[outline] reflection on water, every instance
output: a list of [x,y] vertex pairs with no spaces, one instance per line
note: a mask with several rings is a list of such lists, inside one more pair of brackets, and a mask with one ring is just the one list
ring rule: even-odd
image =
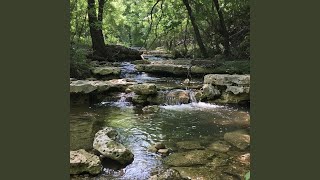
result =
[[136,179],[141,180],[148,179],[152,173],[161,170],[163,166],[160,156],[146,151],[149,146],[156,142],[162,141],[170,148],[174,150],[176,142],[188,140],[194,140],[206,144],[222,138],[225,132],[232,131],[241,128],[248,119],[250,113],[245,109],[240,109],[236,107],[220,106],[201,102],[182,105],[166,106],[161,106],[160,111],[149,114],[144,114],[141,109],[133,106],[118,107],[111,104],[89,108],[71,108],[70,133],[71,140],[70,147],[73,150],[83,148],[88,149],[92,148],[92,144],[94,133],[106,126],[110,126],[115,128],[119,131],[121,143],[131,149],[134,155],[134,162],[121,170],[112,170],[108,168],[104,168],[104,173],[92,179],[120,179],[127,180]]

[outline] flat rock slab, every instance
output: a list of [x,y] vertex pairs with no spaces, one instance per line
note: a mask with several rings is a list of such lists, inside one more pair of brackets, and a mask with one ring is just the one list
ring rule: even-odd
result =
[[228,85],[230,86],[235,85],[250,85],[250,75],[237,75],[219,74],[208,74],[204,76],[204,82],[205,84],[220,85]]
[[176,144],[179,149],[184,150],[200,150],[205,148],[199,144],[201,143],[198,141],[180,141],[182,142],[177,142]]
[[165,163],[166,165],[178,167],[179,166],[187,167],[189,166],[204,165],[214,158],[215,154],[213,151],[201,150],[193,150],[195,151],[191,151],[179,153],[174,153],[169,156],[165,159]]
[[99,157],[93,154],[91,154],[87,152],[83,149],[79,149],[81,150],[74,151],[70,151],[70,174],[78,174],[87,173],[95,175],[100,173],[102,169],[102,166]]
[[238,131],[229,132],[224,135],[224,140],[228,142],[234,146],[242,150],[244,150],[250,146],[250,135],[244,130],[236,130]]
[[102,81],[82,80],[71,81],[70,84],[70,93],[81,93],[88,94],[94,91],[101,92],[107,91],[112,88],[122,90],[124,91],[128,86],[136,84],[135,82],[129,82],[124,79],[112,79],[114,80]]

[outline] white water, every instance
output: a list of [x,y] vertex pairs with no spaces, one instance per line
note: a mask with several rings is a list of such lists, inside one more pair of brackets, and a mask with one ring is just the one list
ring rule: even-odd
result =
[[193,103],[177,105],[173,105],[161,106],[160,107],[167,110],[183,111],[187,110],[189,111],[198,110],[211,110],[224,107],[225,106],[221,106],[213,104],[202,102],[193,102]]

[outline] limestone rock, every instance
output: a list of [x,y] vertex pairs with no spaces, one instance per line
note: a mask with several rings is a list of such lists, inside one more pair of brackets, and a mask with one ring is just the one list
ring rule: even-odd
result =
[[208,74],[204,76],[204,82],[205,84],[220,85],[250,85],[250,75],[237,75],[219,74]]
[[132,162],[134,156],[131,151],[121,144],[115,141],[117,136],[117,135],[116,131],[111,128],[108,127],[104,129],[97,132],[93,143],[93,148],[95,149],[105,157],[115,160],[122,164],[127,164],[131,162]]
[[81,150],[74,151],[70,151],[70,174],[77,174],[88,173],[94,175],[99,174],[102,170],[102,166],[99,157],[93,154],[91,154],[87,152],[83,149],[79,149]]

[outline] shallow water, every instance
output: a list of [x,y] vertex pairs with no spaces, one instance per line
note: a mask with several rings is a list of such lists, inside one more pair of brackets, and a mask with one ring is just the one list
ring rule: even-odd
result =
[[222,137],[224,133],[241,128],[241,125],[231,124],[233,120],[244,121],[249,117],[248,110],[234,107],[221,106],[199,102],[191,104],[168,106],[162,106],[159,112],[151,114],[145,114],[138,108],[131,106],[121,106],[117,107],[117,103],[113,104],[102,105],[90,108],[71,108],[71,130],[70,128],[71,139],[70,150],[82,148],[91,149],[94,133],[106,126],[110,126],[116,128],[121,136],[121,142],[130,149],[131,149],[135,157],[133,163],[120,170],[115,170],[105,169],[103,174],[92,179],[121,179],[126,180],[137,179],[141,180],[146,179],[153,173],[162,169],[163,165],[160,156],[147,151],[147,148],[155,142],[164,142],[171,150],[176,150],[175,143],[181,141],[190,140],[199,141],[203,144],[207,144],[216,140]]
[[[249,109],[237,106],[211,104],[202,102],[178,105],[161,106],[159,111],[152,113],[144,113],[141,107],[132,106],[131,103],[126,101],[126,96],[131,94],[120,93],[116,96],[113,96],[112,100],[106,102],[102,102],[91,107],[71,107],[70,120],[70,150],[76,150],[82,148],[91,151],[95,132],[107,126],[117,129],[120,135],[120,139],[121,143],[130,149],[134,155],[134,161],[129,165],[123,168],[112,162],[103,162],[104,168],[102,174],[95,177],[84,175],[71,177],[72,179],[119,180],[146,180],[152,175],[167,167],[163,163],[163,157],[157,154],[148,152],[147,149],[156,142],[163,142],[173,153],[183,151],[176,146],[177,142],[184,141],[193,141],[200,142],[202,146],[207,147],[212,143],[223,138],[224,133],[239,129],[248,128]],[[127,63],[122,63],[122,78],[126,78],[141,83],[149,82],[156,83],[158,88],[165,90],[176,89],[174,88],[189,89],[182,83],[184,78],[160,77],[154,77],[144,73],[137,73],[133,64]],[[202,85],[202,79],[194,79],[191,81],[193,85]],[[238,154],[248,153],[249,151],[240,151],[235,148],[229,153]],[[221,179],[229,179],[224,177]],[[204,169],[205,173],[208,170]]]

